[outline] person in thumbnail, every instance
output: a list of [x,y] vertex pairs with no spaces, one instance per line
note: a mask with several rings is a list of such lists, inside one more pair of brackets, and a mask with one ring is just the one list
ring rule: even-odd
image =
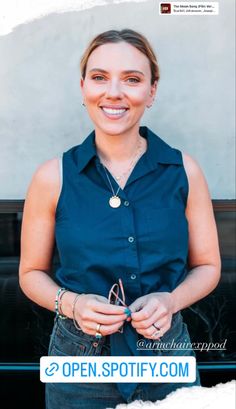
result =
[[[192,157],[169,145],[148,127],[141,124],[144,112],[152,107],[157,91],[159,79],[159,66],[152,47],[144,35],[130,29],[107,31],[99,34],[90,42],[81,59],[81,88],[84,108],[93,122],[94,130],[79,144],[66,151],[61,158],[53,158],[39,166],[32,179],[25,202],[23,217],[19,274],[21,288],[30,299],[44,308],[56,312],[48,354],[58,356],[125,356],[174,356],[195,356],[194,350],[174,350],[139,347],[141,339],[144,346],[151,342],[190,342],[187,326],[183,321],[181,311],[209,294],[216,286],[220,277],[220,259],[217,233],[210,195],[205,178],[199,166]],[[149,379],[144,383],[127,382],[97,383],[46,383],[46,409],[86,408],[91,409],[114,408],[117,404],[131,402],[137,399],[154,401],[164,399],[167,394],[183,386],[200,385],[199,373],[196,369],[196,380],[191,383],[167,383]],[[55,240],[60,258],[60,266],[53,276],[51,265]]]

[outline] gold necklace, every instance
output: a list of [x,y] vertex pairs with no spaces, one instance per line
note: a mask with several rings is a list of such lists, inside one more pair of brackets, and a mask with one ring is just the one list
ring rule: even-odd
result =
[[[121,200],[119,196],[118,197],[118,193],[121,187],[119,185],[117,192],[114,191],[112,184],[105,166],[104,166],[102,162],[101,162],[103,166],[105,172],[109,183],[112,191],[113,195],[109,200],[109,204],[112,208],[116,208],[120,206],[121,204]],[[119,176],[115,177],[116,180],[119,180],[131,170],[135,163],[134,164],[135,159],[137,156],[141,151],[141,139],[139,142],[137,151],[133,159],[132,160],[130,165],[128,169]],[[137,162],[138,158],[136,161]]]

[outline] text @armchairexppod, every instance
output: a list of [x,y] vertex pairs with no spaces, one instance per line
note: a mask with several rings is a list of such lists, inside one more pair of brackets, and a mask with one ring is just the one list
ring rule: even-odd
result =
[[175,342],[175,340],[173,337],[172,341],[165,342],[147,339],[140,339],[137,343],[137,350],[157,350],[161,351],[180,350],[178,351],[185,350],[195,350],[202,351],[217,350],[219,351],[226,350],[226,347],[227,339],[221,342]]

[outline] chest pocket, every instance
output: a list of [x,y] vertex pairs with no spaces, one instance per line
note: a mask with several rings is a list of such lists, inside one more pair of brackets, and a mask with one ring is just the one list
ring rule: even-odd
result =
[[188,245],[188,223],[185,214],[185,210],[181,208],[151,208],[146,215],[146,222],[147,232],[149,236],[150,244],[154,250],[160,250],[163,252],[173,253],[181,251],[186,252]]

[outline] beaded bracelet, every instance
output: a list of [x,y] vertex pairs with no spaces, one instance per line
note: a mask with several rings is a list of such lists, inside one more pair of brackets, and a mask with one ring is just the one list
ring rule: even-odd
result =
[[55,304],[55,312],[57,316],[58,317],[62,319],[67,319],[67,315],[66,317],[65,315],[60,313],[61,302],[60,301],[62,296],[67,290],[64,288],[59,288],[56,295]]
[[69,290],[63,290],[60,294],[58,301],[59,301],[58,304],[58,310],[60,314],[60,315],[65,316],[64,312],[63,314],[62,303],[62,299],[65,293],[69,292]]
[[77,294],[73,302],[72,307],[73,322],[75,327],[76,327],[77,330],[82,331],[82,330],[78,325],[76,321],[75,314],[75,306],[79,297],[84,294]]

